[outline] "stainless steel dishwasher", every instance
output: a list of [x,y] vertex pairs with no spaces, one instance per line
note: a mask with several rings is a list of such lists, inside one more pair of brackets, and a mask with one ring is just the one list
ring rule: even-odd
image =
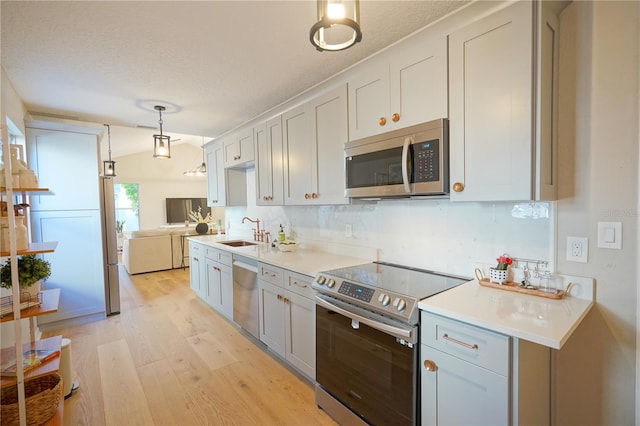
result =
[[259,339],[259,292],[257,279],[258,265],[258,261],[245,257],[240,256],[233,254],[233,320],[248,332]]

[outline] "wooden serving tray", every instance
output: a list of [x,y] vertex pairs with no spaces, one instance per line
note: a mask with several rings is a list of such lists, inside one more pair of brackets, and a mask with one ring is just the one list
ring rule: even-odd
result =
[[498,289],[532,295],[553,299],[560,299],[564,296],[565,292],[562,290],[555,290],[552,292],[547,292],[542,290],[530,289],[525,288],[518,284],[513,282],[507,282],[504,284],[498,284],[490,282],[489,278],[483,278],[478,281],[481,286],[489,287]]

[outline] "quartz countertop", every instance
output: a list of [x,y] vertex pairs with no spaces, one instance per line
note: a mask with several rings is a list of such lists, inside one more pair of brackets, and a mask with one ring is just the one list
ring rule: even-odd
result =
[[226,235],[192,235],[187,239],[218,249],[250,258],[295,272],[312,277],[323,271],[372,262],[376,259],[371,259],[349,256],[300,247],[294,252],[282,252],[276,247],[271,247],[270,243],[253,242],[257,245],[234,247],[220,243],[226,241],[248,240],[240,238],[227,237]]
[[569,295],[558,300],[481,286],[474,280],[423,300],[419,304],[420,309],[518,338],[559,350],[569,338],[593,305],[593,280],[588,278],[564,276],[565,281],[574,283]]

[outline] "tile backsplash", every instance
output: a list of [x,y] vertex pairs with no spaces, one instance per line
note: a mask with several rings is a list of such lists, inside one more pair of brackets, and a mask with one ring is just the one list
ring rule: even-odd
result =
[[[499,255],[506,253],[513,257],[544,260],[550,262],[549,269],[553,271],[552,242],[554,203],[451,203],[448,199],[394,200],[373,203],[336,206],[287,206],[265,207],[255,205],[255,185],[249,183],[248,188],[248,207],[227,207],[225,211],[228,234],[251,239],[253,224],[240,222],[243,216],[260,219],[262,228],[270,232],[274,238],[281,223],[284,227],[287,235],[306,246],[363,257],[400,264],[470,277],[477,266],[492,266]],[[254,182],[255,172],[249,168],[247,182]]]

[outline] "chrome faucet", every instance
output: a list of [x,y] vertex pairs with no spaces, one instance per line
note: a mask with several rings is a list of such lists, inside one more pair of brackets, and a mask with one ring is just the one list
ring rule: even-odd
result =
[[260,235],[260,220],[256,218],[255,220],[252,219],[248,217],[243,217],[242,220],[243,225],[246,219],[247,220],[253,223],[257,223],[256,224],[257,229],[254,229],[254,240],[257,241],[258,241],[258,235]]

